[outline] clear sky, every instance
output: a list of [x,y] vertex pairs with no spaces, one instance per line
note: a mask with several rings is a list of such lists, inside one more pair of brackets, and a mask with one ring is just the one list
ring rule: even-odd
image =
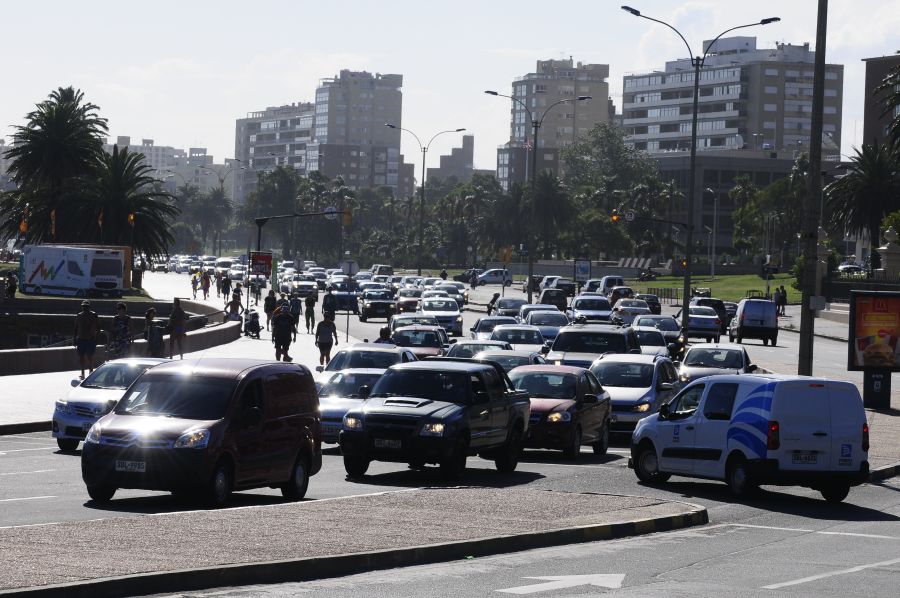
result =
[[[0,0],[0,20],[5,58],[0,96],[0,136],[8,138],[31,108],[57,86],[74,85],[108,117],[110,137],[153,138],[158,145],[207,148],[218,162],[233,156],[235,119],[265,107],[312,100],[320,78],[335,76],[341,68],[403,74],[403,125],[426,139],[439,130],[462,127],[475,136],[475,167],[494,169],[497,147],[509,138],[509,106],[507,100],[483,95],[485,88],[509,93],[512,78],[534,71],[536,60],[573,57],[575,61],[610,64],[610,94],[621,111],[622,74],[662,69],[666,60],[686,56],[684,45],[670,30],[621,11],[621,1],[443,0],[329,0],[179,1],[65,0]],[[830,0],[827,62],[844,64],[843,154],[862,141],[864,58],[891,54],[900,49],[900,0]],[[645,14],[678,26],[694,49],[727,28],[773,16],[782,17],[782,22],[738,32],[758,37],[758,47],[772,47],[776,41],[815,45],[816,0],[696,1],[626,0]],[[444,134],[433,146],[427,163],[431,166],[459,140]],[[403,152],[419,165],[418,145],[404,134]]]

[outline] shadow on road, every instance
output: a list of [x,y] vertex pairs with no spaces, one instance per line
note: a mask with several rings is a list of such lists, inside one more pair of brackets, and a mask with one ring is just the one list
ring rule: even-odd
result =
[[588,452],[581,452],[577,460],[568,460],[563,457],[560,451],[534,449],[525,451],[520,458],[520,463],[545,464],[553,465],[557,464],[562,465],[592,465],[615,464],[627,460],[627,456],[619,454],[609,453],[605,455],[598,455]]
[[[114,498],[109,502],[99,504],[89,500],[82,505],[89,509],[114,513],[156,514],[198,510],[207,510],[201,502],[187,497],[179,497],[168,494],[159,494],[151,496],[133,497],[118,499]],[[232,494],[226,508],[275,505],[290,502],[279,495],[258,494],[251,492],[237,492]]]
[[360,477],[346,479],[353,483],[365,485],[390,486],[416,488],[425,486],[430,488],[443,487],[474,486],[490,488],[501,488],[525,485],[544,478],[541,474],[534,472],[501,473],[488,469],[482,469],[468,468],[460,481],[448,481],[441,478],[439,468],[434,465],[415,470],[411,469],[377,474],[370,474]]

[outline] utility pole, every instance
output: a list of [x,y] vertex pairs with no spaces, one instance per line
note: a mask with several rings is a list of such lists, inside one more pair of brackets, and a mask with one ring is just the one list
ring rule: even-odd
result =
[[812,301],[816,291],[818,230],[815,211],[815,202],[822,192],[821,161],[826,44],[828,0],[818,0],[818,11],[814,71],[813,96],[809,153],[808,186],[804,204],[802,232],[805,238],[804,247],[804,262],[802,272],[802,295],[798,368],[797,373],[801,375],[812,375],[814,331],[815,322]]

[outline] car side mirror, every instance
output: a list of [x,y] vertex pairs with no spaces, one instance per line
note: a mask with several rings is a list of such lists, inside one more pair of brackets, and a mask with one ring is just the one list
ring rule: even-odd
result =
[[757,365],[755,364],[751,364],[747,366],[747,372],[751,373],[756,371],[759,369]]
[[670,416],[670,411],[668,403],[664,403],[666,404],[661,405],[659,409],[659,419],[668,419]]
[[452,345],[457,343],[457,339],[453,338],[454,339],[449,339],[448,344],[451,345]]
[[541,347],[541,351],[542,355],[546,355],[549,354],[550,350],[550,346],[546,345],[545,345]]
[[476,332],[476,328],[477,327],[473,326],[469,329],[472,332]]
[[658,390],[663,391],[671,391],[675,388],[673,384],[664,382],[662,382],[658,384]]
[[593,394],[585,394],[581,402],[585,405],[596,404],[600,401],[597,396]]
[[484,404],[489,403],[490,399],[489,394],[485,391],[477,391],[474,396],[474,400],[475,404]]
[[76,379],[72,379],[70,383],[72,387],[77,387],[80,385],[81,381],[82,380]]
[[320,373],[324,371],[324,367],[320,365],[318,366],[316,366],[315,370]]
[[371,387],[367,385],[363,385],[358,388],[358,393],[359,397],[363,400],[368,399],[371,391]]

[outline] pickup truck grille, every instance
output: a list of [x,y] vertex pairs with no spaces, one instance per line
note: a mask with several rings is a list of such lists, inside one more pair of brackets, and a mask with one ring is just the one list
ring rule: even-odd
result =
[[417,425],[420,418],[413,416],[402,416],[378,414],[370,414],[365,417],[365,425],[368,430],[389,430],[391,429],[412,431]]

